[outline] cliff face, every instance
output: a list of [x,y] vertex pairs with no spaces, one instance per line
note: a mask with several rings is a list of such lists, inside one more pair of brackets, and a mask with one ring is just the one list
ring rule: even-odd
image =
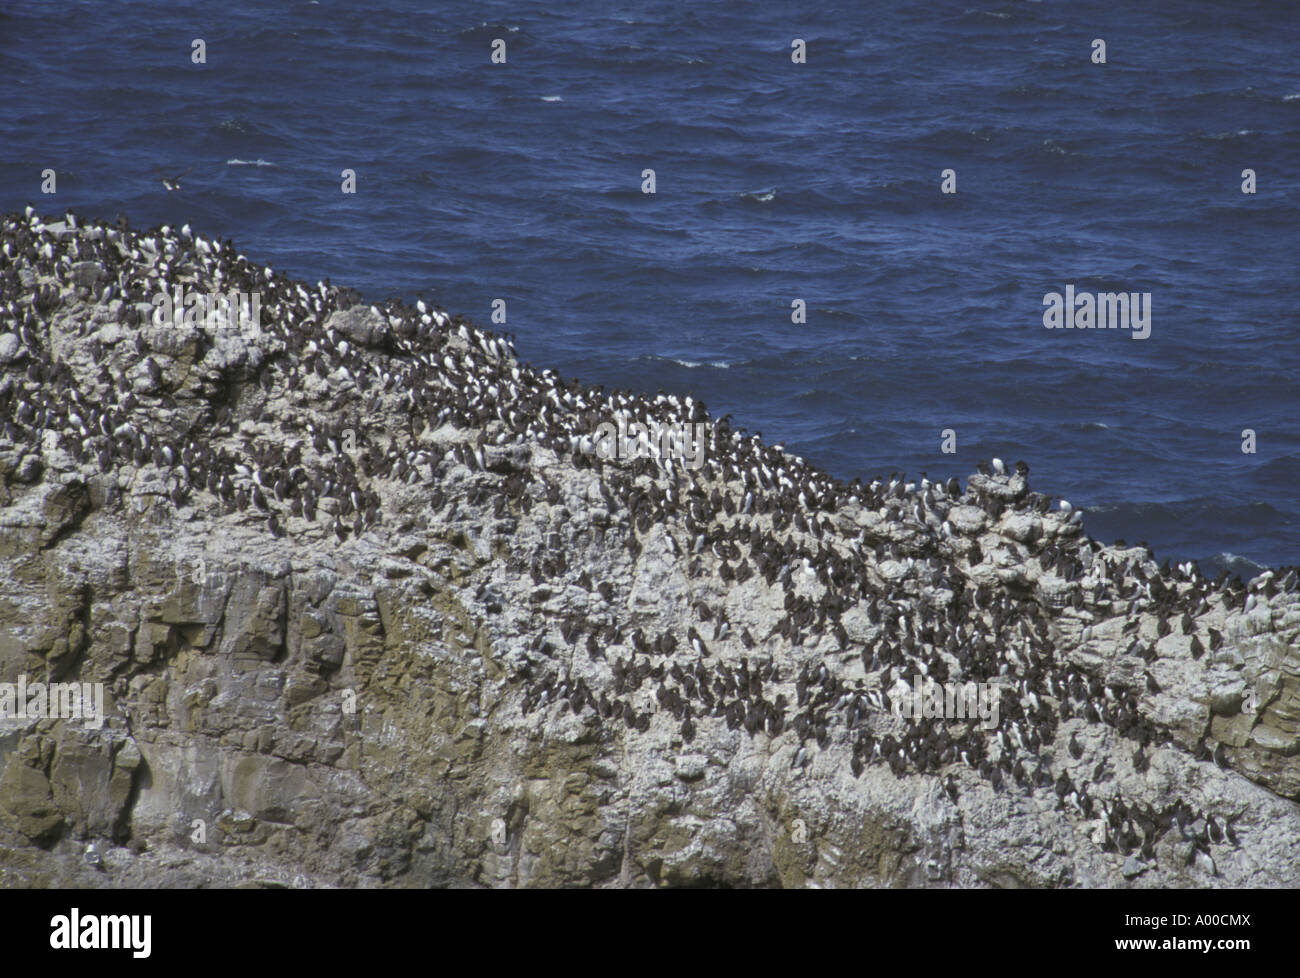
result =
[[[224,245],[166,228],[148,233],[15,214],[5,219],[0,338],[0,682],[103,684],[104,722],[34,716],[0,718],[0,885],[571,886],[1299,886],[1300,882],[1300,610],[1293,571],[1242,584],[1205,582],[1192,568],[1162,572],[1144,550],[1094,545],[1077,522],[1030,490],[1025,475],[973,475],[966,488],[844,485],[711,419],[694,401],[613,398],[520,365],[509,345],[435,311],[368,307],[344,291],[269,275]],[[671,423],[706,425],[703,467],[601,457],[584,440],[620,409]],[[237,287],[260,293],[261,330],[157,327],[150,297],[176,285],[206,293]],[[1000,723],[902,719],[887,709],[920,674],[1002,689]]]

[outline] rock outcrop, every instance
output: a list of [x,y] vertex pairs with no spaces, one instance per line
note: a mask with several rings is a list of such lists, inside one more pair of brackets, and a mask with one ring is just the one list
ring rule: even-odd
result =
[[[229,245],[166,228],[147,231],[27,214],[4,218],[0,294],[0,683],[77,683],[103,691],[102,718],[13,715],[0,719],[0,886],[1294,886],[1300,884],[1300,614],[1295,570],[1277,569],[1250,582],[1205,580],[1193,566],[1161,569],[1146,549],[1090,541],[1079,520],[1000,465],[960,484],[843,483],[710,417],[698,401],[591,390],[519,363],[510,344],[435,309],[367,305],[345,289],[296,282],[247,262]],[[599,427],[623,418],[705,432],[703,460],[606,457]],[[937,681],[1000,691],[998,721],[898,716],[906,688]],[[261,325],[229,316],[183,327],[155,324],[156,294],[256,292]]]

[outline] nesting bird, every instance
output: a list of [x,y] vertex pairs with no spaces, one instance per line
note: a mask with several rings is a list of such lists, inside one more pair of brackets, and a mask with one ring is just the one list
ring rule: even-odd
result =
[[[1063,818],[1088,819],[1096,806],[1125,813],[1096,835],[1101,845],[1146,854],[1181,817],[1202,815],[1179,802],[1162,810],[1128,803],[1085,747],[1084,724],[1127,742],[1135,771],[1147,771],[1150,749],[1181,749],[1141,706],[1161,688],[1145,667],[1127,684],[1085,673],[1060,653],[1072,621],[1127,620],[1125,655],[1147,666],[1158,654],[1205,658],[1198,620],[1210,607],[1229,614],[1296,589],[1296,574],[1281,572],[1249,594],[1240,580],[1208,581],[1193,564],[1158,569],[1144,550],[1106,549],[1083,536],[1081,510],[1028,488],[1029,465],[993,458],[969,479],[837,478],[710,413],[696,397],[590,388],[519,361],[512,342],[431,306],[390,300],[366,307],[353,292],[322,282],[312,287],[247,260],[229,241],[207,240],[188,227],[136,230],[75,217],[48,223],[30,211],[4,216],[0,229],[0,329],[8,344],[0,393],[0,437],[50,459],[63,452],[103,473],[153,473],[167,486],[163,506],[204,508],[276,540],[331,540],[341,549],[362,548],[393,515],[384,504],[396,491],[418,492],[429,523],[544,525],[543,546],[508,554],[504,571],[547,592],[581,594],[582,610],[558,624],[540,619],[510,661],[524,723],[573,715],[612,736],[636,736],[656,725],[688,744],[710,729],[781,742],[799,778],[824,769],[823,755],[841,750],[851,779],[886,765],[897,778],[931,778],[953,805],[977,782],[1003,794],[1053,792]],[[250,404],[195,403],[150,324],[152,298],[193,280],[260,297],[264,321],[250,358]],[[618,617],[641,567],[652,557],[679,567],[691,592],[680,623],[660,629]],[[973,717],[919,716],[901,723],[893,710],[916,684],[980,683],[1002,691],[996,732]],[[83,302],[107,311],[125,340],[101,348],[95,374],[77,373],[52,351],[52,322],[84,311]],[[1052,589],[995,588],[987,571],[1005,546],[990,530],[1016,517],[1036,524],[1015,551]],[[646,453],[602,453],[606,423],[620,430],[703,432],[699,466],[684,465],[669,439]],[[577,564],[563,512],[599,513],[602,539],[616,553],[608,572]],[[276,443],[244,436],[270,399],[327,404]],[[484,587],[478,600],[485,618],[503,614],[500,596]],[[77,289],[87,261],[112,291]],[[194,363],[223,340],[197,330]],[[770,631],[749,613],[755,606],[780,609]],[[1232,844],[1234,828],[1208,836],[1203,847]],[[1205,628],[1211,653],[1226,641],[1218,630]],[[1222,743],[1203,759],[1227,766]],[[1067,750],[1053,749],[1067,726]]]

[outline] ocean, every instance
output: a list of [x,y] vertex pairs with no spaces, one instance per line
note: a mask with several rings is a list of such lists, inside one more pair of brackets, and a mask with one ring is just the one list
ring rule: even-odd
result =
[[[522,358],[607,387],[695,394],[713,411],[841,476],[965,477],[990,456],[1029,463],[1031,485],[1086,509],[1086,529],[1101,540],[1145,541],[1164,557],[1240,572],[1299,562],[1300,328],[1294,296],[1300,223],[1300,7],[1292,2],[819,4],[723,3],[420,4],[391,0],[357,4],[295,0],[284,4],[10,3],[0,12],[0,209],[127,217],[138,226],[185,223],[291,275],[356,287],[369,299],[420,297],[514,336]],[[1150,293],[1150,331],[1044,329],[1044,298],[1069,286],[1079,293]],[[43,170],[55,170],[58,193],[42,194]],[[343,170],[354,171],[356,194],[343,194]]]

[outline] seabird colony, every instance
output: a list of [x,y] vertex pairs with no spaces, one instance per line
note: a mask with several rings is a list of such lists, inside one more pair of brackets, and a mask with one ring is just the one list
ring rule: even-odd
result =
[[[838,746],[856,778],[869,765],[887,765],[897,777],[935,777],[955,806],[963,786],[981,778],[997,791],[1040,795],[1067,818],[1083,820],[1098,846],[1149,861],[1167,832],[1191,843],[1189,858],[1212,868],[1215,847],[1236,845],[1233,817],[1202,811],[1176,798],[1159,807],[1122,797],[1108,757],[1078,777],[1084,747],[1076,733],[1060,744],[1057,726],[1074,717],[1114,729],[1138,773],[1155,747],[1182,749],[1138,708],[1141,696],[1159,691],[1149,669],[1161,638],[1183,636],[1196,669],[1225,639],[1201,621],[1208,612],[1239,613],[1297,587],[1294,568],[1253,580],[1203,577],[1194,564],[1157,567],[1147,548],[1105,548],[1083,535],[1079,512],[1029,488],[1027,465],[983,464],[967,483],[890,478],[844,482],[710,414],[698,399],[591,388],[518,362],[511,341],[423,303],[365,305],[355,292],[323,282],[311,287],[249,260],[230,243],[165,226],[142,231],[76,216],[47,221],[31,210],[4,216],[0,248],[0,450],[21,446],[40,459],[62,451],[129,486],[143,472],[163,481],[172,507],[195,507],[290,538],[353,540],[386,523],[384,500],[399,485],[421,492],[432,524],[464,517],[519,520],[560,501],[561,486],[527,458],[534,451],[590,475],[589,505],[603,513],[604,539],[632,580],[647,547],[686,565],[692,589],[689,616],[671,628],[646,632],[616,585],[567,560],[565,527],[553,519],[537,552],[508,552],[498,573],[531,576],[535,588],[579,587],[591,593],[590,612],[557,621],[538,616],[511,661],[523,716],[541,725],[571,710],[608,736],[631,736],[668,723],[687,744],[709,723],[780,742],[791,766],[804,773],[817,753]],[[316,404],[317,414],[263,419],[259,403],[228,403],[215,388],[182,404],[157,359],[183,339],[193,364],[216,344],[244,341],[216,330],[169,331],[153,325],[154,297],[178,288],[260,295],[262,328],[240,363],[262,391]],[[705,463],[696,470],[658,457],[606,458],[590,450],[599,427],[620,418],[645,424],[706,426]],[[890,707],[921,676],[925,683],[988,683],[1001,691],[997,729],[986,729],[980,718],[899,720]],[[1137,681],[1108,684],[1057,654],[1064,629],[1098,629],[1119,618]],[[72,312],[99,368],[97,376],[76,376],[52,341],[51,317]],[[757,597],[776,598],[785,610],[775,628],[757,635],[745,613]],[[479,585],[476,610],[487,616],[502,612],[499,587]],[[1231,751],[1201,739],[1196,760],[1228,766]],[[988,554],[976,539],[993,524],[1015,528]],[[276,440],[249,437],[249,420],[275,424]],[[331,326],[351,309],[365,325],[346,332]],[[1016,568],[1036,564],[1032,582]]]

